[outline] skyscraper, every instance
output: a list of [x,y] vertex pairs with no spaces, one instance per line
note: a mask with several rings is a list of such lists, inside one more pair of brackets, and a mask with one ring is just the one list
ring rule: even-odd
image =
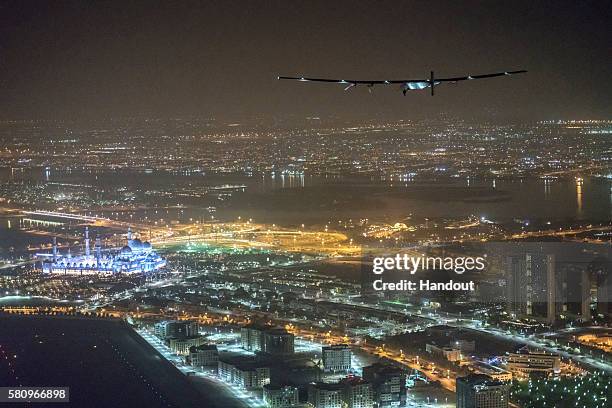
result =
[[512,247],[505,246],[505,255],[504,268],[506,280],[506,294],[507,298],[506,309],[513,317],[520,318],[525,317],[545,321],[550,324],[554,324],[559,320],[573,319],[585,322],[592,320],[592,303],[597,302],[597,311],[603,316],[608,314],[606,300],[608,296],[609,279],[607,278],[610,262],[606,255],[610,249],[582,244],[576,244],[529,242],[527,243],[513,243]]
[[506,263],[507,297],[507,311],[513,315],[520,317],[540,317],[554,320],[554,312],[547,306],[555,304],[556,283],[555,278],[555,255],[545,253],[540,249],[534,247],[528,249],[524,252],[508,256]]

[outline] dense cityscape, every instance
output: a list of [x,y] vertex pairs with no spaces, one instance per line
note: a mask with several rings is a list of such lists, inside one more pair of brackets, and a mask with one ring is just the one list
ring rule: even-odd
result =
[[[528,124],[512,124],[498,125],[467,122],[456,118],[423,121],[405,120],[396,122],[330,125],[336,121],[314,118],[307,121],[310,127],[294,129],[281,124],[272,126],[263,122],[225,123],[209,119],[180,119],[166,120],[141,118],[137,119],[117,119],[87,127],[77,123],[45,121],[7,121],[0,123],[3,144],[0,155],[2,167],[39,167],[52,166],[56,169],[97,171],[110,169],[155,170],[190,174],[213,173],[228,174],[325,175],[346,175],[376,177],[399,181],[437,177],[503,178],[532,176],[555,179],[560,176],[579,175],[609,176],[609,138],[612,122],[595,120],[547,121]],[[74,157],[87,157],[86,162],[75,162]]]
[[604,408],[612,405],[612,96],[609,48],[612,38],[610,5],[598,0],[539,2],[349,0],[267,1],[96,2],[5,0],[0,6],[0,403],[15,407],[160,408]]
[[[605,121],[562,121],[517,125],[461,125],[456,122],[372,124],[349,128],[243,131],[244,125],[175,120],[166,122],[129,120],[113,129],[89,131],[74,124],[15,122],[3,123],[2,246],[1,305],[6,316],[55,315],[128,322],[130,329],[198,386],[218,389],[219,406],[300,407],[472,406],[479,398],[501,406],[558,406],[541,396],[563,386],[573,406],[607,406],[612,363],[610,356],[610,173],[608,136],[612,123]],[[373,291],[370,257],[394,252],[435,256],[485,254],[486,270],[453,278],[475,281],[475,291]],[[506,205],[521,199],[522,189],[548,203],[567,200],[572,204],[561,214],[535,208],[527,214]],[[459,206],[454,215],[436,207],[441,197]],[[10,384],[20,385],[19,359],[12,362]],[[443,281],[450,278],[439,270],[419,272]],[[3,345],[9,363],[18,352]],[[143,147],[140,132],[156,140]],[[177,404],[164,394],[161,406]],[[556,143],[543,146],[543,132]],[[380,198],[398,203],[379,207]],[[94,131],[104,137],[85,138]]]

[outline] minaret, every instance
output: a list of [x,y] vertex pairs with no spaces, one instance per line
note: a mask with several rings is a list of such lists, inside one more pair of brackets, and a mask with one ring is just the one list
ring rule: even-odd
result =
[[53,240],[53,262],[55,263],[57,260],[57,239],[54,235]]
[[99,271],[100,269],[101,255],[101,242],[100,238],[97,234],[95,240],[95,253],[96,267]]
[[99,236],[96,236],[95,243],[95,256],[99,263],[99,261],[101,257],[101,240]]
[[90,250],[89,235],[89,231],[87,225],[85,228],[85,254],[88,258],[90,255]]

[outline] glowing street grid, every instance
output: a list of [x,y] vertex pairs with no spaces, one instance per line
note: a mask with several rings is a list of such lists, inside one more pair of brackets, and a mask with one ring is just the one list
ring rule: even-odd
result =
[[246,404],[246,406],[254,408],[265,408],[268,406],[254,393],[245,391],[224,382],[215,374],[197,371],[193,367],[186,364],[181,357],[175,354],[161,341],[154,335],[147,331],[142,329],[136,329],[134,330],[165,358],[177,367],[183,374],[202,378],[214,382],[217,386],[222,386],[225,391],[236,399]]
[[[211,372],[201,371],[185,363],[183,358],[171,351],[169,347],[148,330],[139,328],[134,330],[165,358],[179,369],[183,374],[202,378],[223,386],[232,395],[252,407],[267,407],[260,397],[258,392],[246,391],[225,382],[217,375]],[[254,355],[254,353],[243,349],[240,345],[240,332],[218,332],[214,330],[204,330],[202,334],[206,335],[208,340],[216,344],[220,352],[228,352],[245,355]],[[296,337],[295,342],[295,353],[309,356],[314,360],[321,360],[321,349],[325,344]],[[358,350],[354,350],[351,359],[352,366],[350,374],[362,376],[363,368],[376,362],[378,358]],[[408,398],[421,406],[434,407],[444,407],[448,405],[434,405],[434,398],[431,398],[431,403],[424,397],[413,396]],[[346,373],[334,375],[326,374],[327,381],[340,380],[346,377]],[[443,397],[444,391],[440,390],[440,401],[449,396]],[[426,393],[432,394],[429,388]]]

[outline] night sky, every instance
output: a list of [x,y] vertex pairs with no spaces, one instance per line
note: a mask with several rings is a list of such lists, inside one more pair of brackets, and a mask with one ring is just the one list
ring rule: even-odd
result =
[[[233,120],[295,118],[309,116],[336,117],[350,120],[436,118],[442,115],[469,119],[506,120],[610,118],[612,103],[612,4],[608,1],[232,1],[189,2],[119,1],[17,1],[0,2],[0,118],[5,119],[58,119],[145,116],[169,117],[196,116]],[[276,81],[277,74],[362,78],[397,79],[427,77],[431,68],[440,76],[447,76],[527,69],[529,74],[440,86],[433,98],[426,92],[413,92],[403,97],[398,86],[378,87],[370,95],[365,87],[345,92],[337,85]]]

